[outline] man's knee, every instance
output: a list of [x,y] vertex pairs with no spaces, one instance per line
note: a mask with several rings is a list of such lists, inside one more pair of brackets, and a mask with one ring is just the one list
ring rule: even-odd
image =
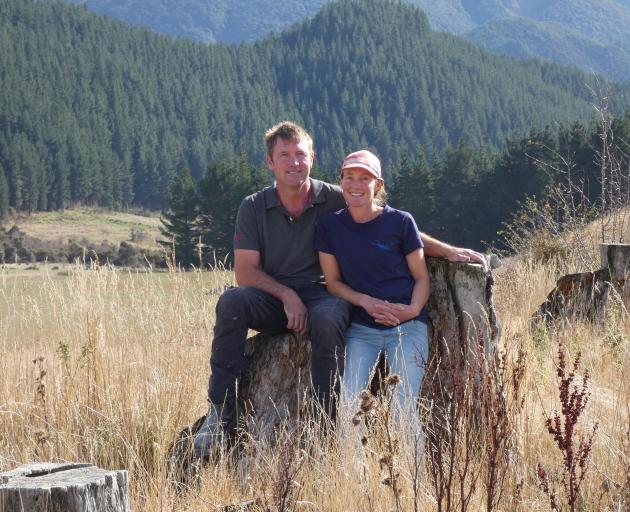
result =
[[351,307],[349,303],[342,299],[335,297],[331,298],[318,304],[309,310],[309,332],[312,343],[320,343],[325,340],[330,340],[331,344],[337,345],[342,342],[346,330],[350,323],[350,319]]
[[313,358],[315,359],[332,357],[336,358],[343,357],[344,338],[346,330],[350,324],[350,315],[351,307],[345,300],[335,297],[330,300],[313,308],[309,312],[309,335],[313,349]]
[[219,298],[216,307],[217,320],[225,318],[229,318],[236,321],[239,318],[234,318],[236,315],[245,314],[252,299],[255,295],[255,289],[250,287],[240,286],[238,287],[232,287],[223,292]]
[[241,356],[249,327],[251,323],[248,304],[250,291],[242,287],[235,287],[227,290],[219,297],[216,308],[216,314],[212,347],[211,364],[223,363],[222,358],[237,359]]

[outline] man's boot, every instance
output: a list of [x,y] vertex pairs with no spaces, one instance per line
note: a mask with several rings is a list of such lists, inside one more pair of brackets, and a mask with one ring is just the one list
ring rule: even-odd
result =
[[236,406],[228,404],[215,405],[211,403],[208,412],[202,425],[196,434],[193,442],[195,459],[204,461],[208,461],[218,456],[223,448],[228,447],[231,440],[233,439],[236,426]]

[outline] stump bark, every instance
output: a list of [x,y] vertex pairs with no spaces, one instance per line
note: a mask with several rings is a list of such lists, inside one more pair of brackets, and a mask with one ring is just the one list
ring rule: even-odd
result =
[[0,474],[0,512],[129,512],[127,471],[111,471],[102,469],[87,463],[35,463],[21,466],[14,470]]
[[627,278],[630,268],[630,244],[600,244],[601,268],[590,272],[571,274],[562,277],[557,281],[556,286],[548,295],[546,300],[539,307],[533,318],[533,326],[542,321],[549,323],[562,318],[583,318],[590,321],[601,322],[605,319],[607,309],[612,296],[618,297],[627,304],[630,293],[630,284]]
[[[494,311],[492,299],[493,278],[491,272],[484,272],[480,265],[450,262],[444,259],[427,258],[431,284],[431,294],[427,305],[429,316],[429,340],[433,369],[443,355],[449,354],[449,368],[445,372],[452,371],[453,356],[459,358],[461,369],[466,362],[478,357],[481,353],[490,354],[496,346],[499,336],[499,327]],[[257,334],[246,342],[246,361],[239,386],[239,403],[246,429],[254,438],[271,440],[275,429],[282,424],[290,426],[297,424],[310,389],[310,343],[307,338],[291,333],[278,335]],[[171,447],[169,454],[176,482],[187,472],[190,461],[190,440],[195,434],[203,421],[201,417],[195,424],[183,430]]]

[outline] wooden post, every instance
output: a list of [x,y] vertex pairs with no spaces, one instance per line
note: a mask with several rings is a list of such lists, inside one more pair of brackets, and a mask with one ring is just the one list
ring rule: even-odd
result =
[[127,471],[112,471],[101,469],[88,463],[35,463],[21,466],[14,470],[0,474],[0,512],[129,512]]

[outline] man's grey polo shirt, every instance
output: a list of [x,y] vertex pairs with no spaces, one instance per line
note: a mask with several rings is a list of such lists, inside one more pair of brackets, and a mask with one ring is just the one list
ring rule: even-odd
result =
[[246,249],[260,251],[261,270],[288,287],[305,283],[324,283],[318,256],[313,246],[317,222],[323,216],[346,207],[340,188],[318,180],[310,179],[311,187],[311,200],[299,218],[293,218],[279,200],[273,185],[246,197],[241,203],[237,215],[234,239],[234,249]]

